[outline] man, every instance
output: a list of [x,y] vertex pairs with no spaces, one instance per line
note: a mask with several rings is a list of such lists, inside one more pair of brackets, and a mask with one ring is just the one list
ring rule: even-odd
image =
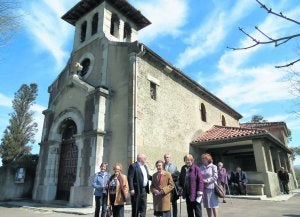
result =
[[137,157],[137,161],[129,166],[128,173],[128,181],[131,198],[132,212],[132,217],[138,217],[140,213],[140,217],[145,217],[146,215],[147,203],[147,195],[149,192],[149,182],[152,178],[149,174],[148,170],[146,164],[145,166],[146,156],[143,154],[138,154]]
[[278,172],[278,176],[281,184],[282,189],[284,194],[289,194],[289,190],[288,186],[289,180],[289,175],[287,171],[286,171],[284,167],[281,167]]
[[171,173],[173,181],[174,181],[175,185],[175,186],[171,193],[172,212],[173,217],[177,217],[177,200],[179,199],[178,192],[178,180],[180,173],[177,169],[176,165],[172,163],[171,162],[171,155],[169,154],[165,154],[164,157],[164,167],[166,171]]
[[233,188],[233,190],[236,194],[245,195],[246,193],[247,175],[244,171],[241,170],[241,167],[237,166],[236,169],[236,171],[231,173],[230,182]]

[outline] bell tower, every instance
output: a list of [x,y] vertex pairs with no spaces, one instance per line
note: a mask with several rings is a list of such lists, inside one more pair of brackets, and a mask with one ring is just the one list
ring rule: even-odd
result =
[[90,179],[99,169],[101,162],[122,162],[125,166],[132,155],[133,115],[133,84],[136,62],[134,58],[140,47],[137,41],[138,31],[150,24],[149,20],[125,0],[81,0],[61,18],[75,27],[75,33],[72,52],[66,66],[59,75],[48,88],[49,96],[48,108],[42,113],[45,114],[43,131],[40,146],[40,156],[37,169],[33,194],[33,199],[41,201],[64,200],[73,206],[89,206],[93,204],[93,190]]
[[73,51],[77,50],[97,38],[105,36],[108,40],[118,42],[133,42],[137,40],[139,30],[152,23],[136,9],[125,0],[82,0],[61,17],[62,19],[75,26],[75,33]]

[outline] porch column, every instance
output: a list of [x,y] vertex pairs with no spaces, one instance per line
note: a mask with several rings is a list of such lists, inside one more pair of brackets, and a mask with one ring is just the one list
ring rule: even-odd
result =
[[274,162],[275,172],[277,172],[281,166],[280,161],[279,151],[276,149],[274,149],[272,153],[273,159],[274,157]]
[[266,159],[267,159],[268,171],[274,172],[274,167],[272,158],[272,154],[270,148],[271,147],[267,145],[266,147],[265,145]]
[[253,140],[253,147],[255,160],[257,171],[257,172],[261,172],[266,173],[268,170],[267,165],[267,161],[265,151],[264,144],[263,146],[262,140]]

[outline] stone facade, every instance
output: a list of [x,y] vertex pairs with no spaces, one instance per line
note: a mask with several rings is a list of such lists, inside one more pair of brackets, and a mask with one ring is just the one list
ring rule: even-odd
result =
[[[171,153],[174,162],[179,168],[183,163],[183,156],[189,153],[193,154],[198,162],[201,153],[206,150],[189,145],[199,133],[207,131],[215,125],[224,125],[238,128],[241,115],[175,67],[170,64],[144,45],[137,42],[137,32],[151,23],[126,1],[121,1],[120,5],[115,4],[113,0],[91,1],[81,1],[63,16],[64,20],[75,26],[75,34],[73,50],[66,66],[49,88],[49,103],[48,108],[44,113],[45,117],[42,137],[40,145],[40,158],[37,170],[33,195],[34,200],[49,201],[57,199],[63,199],[69,201],[70,205],[79,206],[88,206],[93,204],[93,190],[91,186],[92,176],[97,172],[102,161],[108,161],[110,170],[115,162],[122,162],[125,174],[129,164],[134,161],[138,153],[145,153],[147,157],[150,171],[154,172],[154,162],[163,158],[163,153]],[[92,34],[92,20],[98,15],[97,32]],[[263,146],[253,144],[254,153],[264,151]],[[130,37],[124,37],[125,31],[125,26],[130,27]],[[270,165],[259,165],[261,161],[257,161],[257,167],[262,168],[270,167]],[[257,172],[267,174],[269,169]],[[246,141],[242,141],[244,145],[249,145]],[[273,175],[263,177],[271,179]],[[118,28],[112,27],[118,23]],[[65,183],[63,177],[68,177]]]

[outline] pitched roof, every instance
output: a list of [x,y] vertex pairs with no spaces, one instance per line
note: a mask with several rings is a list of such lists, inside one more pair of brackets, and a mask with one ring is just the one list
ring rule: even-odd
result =
[[284,149],[287,153],[292,154],[291,150],[275,137],[266,130],[262,129],[248,128],[236,127],[232,127],[220,126],[214,125],[211,129],[203,133],[200,133],[191,143],[191,145],[211,144],[229,143],[238,141],[242,141],[248,139],[255,139],[259,138],[263,139],[267,139],[271,141],[276,145],[279,147]]
[[265,129],[270,130],[272,128],[274,129],[279,127],[283,129],[285,134],[288,135],[288,130],[287,126],[285,122],[250,122],[248,123],[241,123],[240,126],[242,128],[249,128],[254,129],[252,128],[261,129]]
[[286,123],[284,122],[251,122],[247,123],[242,123],[239,125],[243,128],[260,128],[274,126],[281,126],[286,127]]
[[249,137],[250,136],[264,135],[268,134],[268,131],[260,129],[249,129],[245,128],[233,127],[220,126],[214,125],[211,129],[205,132],[200,134],[197,138],[192,141],[191,144],[196,144],[202,142],[218,141],[229,140],[235,138]]
[[139,30],[147,26],[152,23],[145,17],[145,16],[141,14],[141,12],[132,6],[128,1],[124,0],[82,0],[79,2],[65,14],[62,17],[62,19],[73,25],[83,16],[101,4],[105,1],[107,2],[122,13],[122,14],[130,19],[137,25],[138,29]]

